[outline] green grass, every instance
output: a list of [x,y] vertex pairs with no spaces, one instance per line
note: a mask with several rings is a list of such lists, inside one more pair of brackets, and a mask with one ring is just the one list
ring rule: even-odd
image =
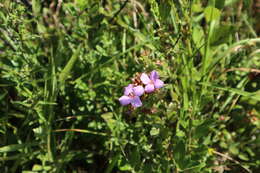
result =
[[[260,76],[259,32],[256,28],[258,14],[253,12],[253,0],[208,0],[179,0],[175,1],[167,0],[118,1],[112,0],[101,1],[83,0],[50,2],[37,0],[27,1],[18,1],[0,0],[0,159],[0,172],[21,172],[25,173],[40,172],[90,172],[97,173],[130,172],[135,173],[210,172],[258,172],[260,168],[259,134],[260,122]],[[134,110],[120,105],[118,99],[123,93],[123,88],[130,83],[132,78],[139,73],[152,71],[156,70],[166,85],[160,91],[142,97],[143,106]]]

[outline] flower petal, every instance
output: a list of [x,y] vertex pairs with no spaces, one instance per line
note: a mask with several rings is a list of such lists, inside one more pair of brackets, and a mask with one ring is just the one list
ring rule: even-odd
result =
[[135,96],[139,96],[143,95],[144,91],[144,88],[141,86],[137,86],[133,88],[133,92]]
[[142,103],[139,97],[138,96],[134,96],[131,100],[131,105],[134,107],[138,107],[142,106]]
[[151,81],[147,74],[143,73],[142,74],[140,78],[144,85],[145,84],[149,84]]
[[127,96],[121,96],[119,99],[120,104],[123,105],[129,105],[127,104],[131,103],[132,98],[131,98]]
[[145,86],[145,92],[150,93],[154,91],[155,89],[153,84],[149,84]]
[[133,92],[133,84],[129,84],[126,88],[125,86],[124,95],[128,96],[129,94]]
[[164,82],[159,79],[157,79],[157,81],[156,79],[154,83],[155,87],[156,88],[159,89],[157,88],[162,88],[164,86]]
[[157,78],[158,80],[159,78],[159,77],[158,73],[154,70],[150,73],[150,79],[155,82]]

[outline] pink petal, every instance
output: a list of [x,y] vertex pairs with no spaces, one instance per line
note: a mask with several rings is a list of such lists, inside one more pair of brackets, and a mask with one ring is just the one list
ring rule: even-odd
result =
[[136,97],[133,97],[131,101],[131,105],[134,107],[138,107],[142,106],[142,103],[139,97],[138,96],[134,96]]
[[150,73],[150,79],[153,81],[157,81],[155,80],[160,78],[159,77],[158,73],[154,70]]
[[164,86],[164,82],[159,79],[157,79],[157,81],[156,79],[154,83],[155,87],[156,88],[159,89],[157,88],[162,88]]
[[137,86],[133,88],[133,92],[135,96],[139,96],[143,95],[144,91],[144,88],[141,86]]
[[140,78],[144,85],[145,84],[149,84],[151,81],[147,74],[143,73],[142,74]]
[[124,95],[128,96],[129,94],[133,92],[133,84],[129,84],[126,88],[125,86]]
[[155,89],[153,84],[149,84],[145,86],[145,92],[150,93],[154,91]]
[[127,96],[123,96],[119,98],[119,101],[121,105],[129,105],[127,104],[131,103],[132,98],[131,98]]

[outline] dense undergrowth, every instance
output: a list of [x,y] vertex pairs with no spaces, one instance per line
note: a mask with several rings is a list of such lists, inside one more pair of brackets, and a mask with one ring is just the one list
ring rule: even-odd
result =
[[[130,0],[123,1],[115,0],[55,0],[0,0],[0,172],[21,172],[25,173],[40,172],[71,172],[110,173],[114,172],[155,173],[192,172],[196,173],[225,172],[239,173],[246,172],[258,172],[260,168],[260,120],[260,57],[258,24],[259,20],[257,1],[249,0]],[[165,84],[163,88],[148,95],[142,96],[143,106],[134,109],[129,106],[121,106],[118,100],[122,94],[124,87],[131,83],[131,79],[143,73],[148,73],[155,69]]]

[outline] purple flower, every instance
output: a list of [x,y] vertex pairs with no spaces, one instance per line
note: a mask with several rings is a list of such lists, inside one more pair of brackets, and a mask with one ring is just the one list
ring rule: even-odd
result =
[[121,105],[127,105],[131,103],[132,106],[134,107],[138,107],[142,106],[142,103],[140,99],[140,96],[143,95],[144,91],[144,88],[141,86],[136,86],[135,88],[133,84],[129,84],[126,88],[125,86],[124,95],[119,98],[119,103],[120,101]]
[[154,91],[156,89],[158,89],[164,86],[164,82],[159,79],[159,77],[158,73],[154,70],[150,73],[150,77],[147,77],[149,76],[145,73],[142,73],[141,77],[140,78],[143,83],[144,85],[145,83],[145,92],[150,93]]

